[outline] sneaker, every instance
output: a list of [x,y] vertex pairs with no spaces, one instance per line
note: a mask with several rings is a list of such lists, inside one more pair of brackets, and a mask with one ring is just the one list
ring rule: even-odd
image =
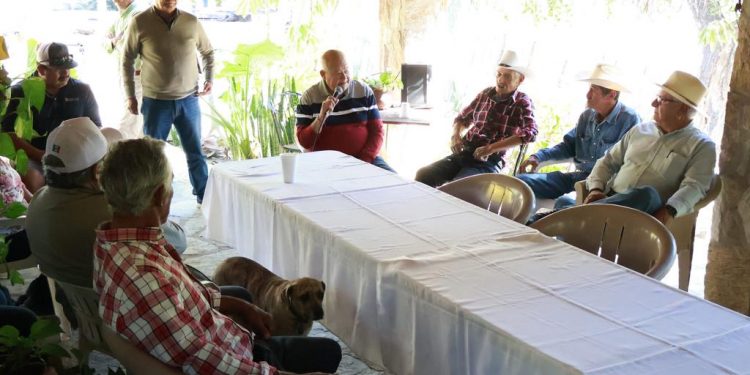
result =
[[559,211],[557,210],[549,210],[551,211],[539,212],[538,212],[531,216],[531,217],[526,223],[527,227],[528,226],[541,219],[553,213]]

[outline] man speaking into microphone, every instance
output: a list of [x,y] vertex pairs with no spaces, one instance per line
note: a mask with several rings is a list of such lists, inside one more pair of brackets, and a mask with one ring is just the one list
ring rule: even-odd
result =
[[305,91],[296,110],[297,128],[296,132],[300,145],[308,151],[337,150],[392,172],[396,172],[378,155],[383,142],[383,126],[373,93],[369,86],[358,81],[350,79],[347,62],[342,52],[337,50],[328,50],[321,56],[321,81]]

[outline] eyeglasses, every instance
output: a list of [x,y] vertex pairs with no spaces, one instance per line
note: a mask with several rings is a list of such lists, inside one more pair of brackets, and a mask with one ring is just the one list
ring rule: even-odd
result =
[[46,62],[50,64],[52,66],[61,66],[66,65],[72,62],[73,62],[73,54],[69,54],[64,56],[58,57],[52,59],[41,61],[42,62]]
[[663,103],[667,103],[678,102],[678,100],[666,98],[660,96],[656,96],[655,100],[654,100],[657,106],[659,106],[663,104]]

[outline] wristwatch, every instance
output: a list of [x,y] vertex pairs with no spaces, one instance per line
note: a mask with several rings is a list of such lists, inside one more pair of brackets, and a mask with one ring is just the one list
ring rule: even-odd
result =
[[672,215],[673,219],[676,215],[677,213],[677,210],[673,207],[670,205],[666,205],[665,208],[671,217]]

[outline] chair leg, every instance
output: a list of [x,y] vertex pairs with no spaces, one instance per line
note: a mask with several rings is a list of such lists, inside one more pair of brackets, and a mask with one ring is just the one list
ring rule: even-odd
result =
[[57,301],[56,297],[56,289],[55,280],[49,277],[47,277],[53,308],[55,314],[59,320],[60,326],[63,331],[60,335],[60,342],[68,342],[70,339],[72,331],[71,325],[64,312],[61,304]]
[[689,289],[689,284],[690,280],[692,263],[694,242],[695,225],[693,225],[688,236],[677,236],[680,238],[675,238],[678,249],[678,271],[679,269],[678,278],[678,288],[687,292]]

